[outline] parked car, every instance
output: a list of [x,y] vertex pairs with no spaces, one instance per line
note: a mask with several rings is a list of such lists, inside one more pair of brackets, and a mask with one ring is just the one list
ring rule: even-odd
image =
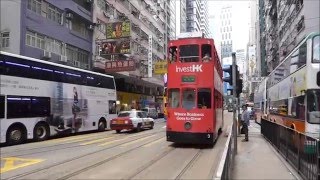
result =
[[130,111],[123,111],[119,112],[118,117],[111,120],[110,125],[111,130],[116,130],[117,134],[118,133],[122,132],[120,131],[125,129],[128,130],[135,130],[139,132],[142,129],[148,128],[149,129],[153,129],[154,125],[154,121],[152,118],[148,117],[146,112],[133,109]]
[[147,112],[147,115],[152,118],[157,119],[158,117],[158,113],[156,109],[155,108],[151,108],[148,107],[144,108],[141,110]]

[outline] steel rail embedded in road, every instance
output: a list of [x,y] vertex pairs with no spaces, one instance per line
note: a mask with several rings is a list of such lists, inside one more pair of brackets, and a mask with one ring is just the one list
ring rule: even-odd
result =
[[181,178],[184,174],[191,166],[199,157],[202,152],[202,149],[199,149],[193,157],[188,163],[182,170],[175,179],[176,179],[176,180]]
[[[40,171],[55,167],[61,165],[83,158],[93,155],[100,152],[118,147],[131,141],[137,140],[142,137],[138,137],[140,138],[128,139],[130,140],[113,146],[108,147],[86,154],[77,156],[70,159],[64,160],[65,161],[55,163],[51,165],[46,166],[24,173],[7,178],[8,180],[12,179],[21,178],[32,174],[37,173]],[[148,142],[141,145],[137,147],[130,149],[126,151],[113,156],[106,159],[93,164],[93,165],[88,166],[77,171],[69,174],[65,176],[63,176],[63,179],[66,179],[67,177],[71,177],[75,175],[75,173],[77,173],[85,171],[98,166],[109,161],[122,156],[149,143],[151,143],[154,141],[148,141]],[[148,135],[144,137],[146,137],[150,136],[152,134],[159,134],[163,132],[161,131],[157,131],[157,132],[145,134],[143,135]],[[155,139],[157,140],[164,137],[159,137],[161,138]],[[80,146],[82,145],[77,145]]]
[[[82,144],[78,144],[66,147],[58,147],[64,145],[73,143],[79,141],[73,141],[71,142],[59,144],[55,144],[50,146],[37,147],[35,148],[23,149],[23,151],[24,153],[20,154],[13,154],[22,150],[15,151],[11,151],[8,153],[1,152],[1,156],[3,157],[7,157],[11,156],[18,157],[29,155],[39,154],[39,153],[55,151],[59,150],[63,150],[78,147],[83,146]],[[150,133],[141,134],[137,134],[133,137],[140,136],[156,134],[162,132],[161,130],[158,131]],[[116,138],[120,137],[119,139],[121,139],[121,137],[124,137],[130,138],[130,136],[129,136],[115,135],[117,136],[112,136]],[[33,150],[38,150],[35,152],[26,153],[24,152],[29,151],[35,151]],[[85,139],[84,139],[80,141],[85,141]],[[53,149],[47,149],[50,148],[53,147]],[[107,138],[109,137],[105,137],[103,138]],[[89,137],[91,137],[90,135]]]
[[[110,157],[106,159],[100,161],[91,165],[76,171],[65,176],[59,178],[59,180],[66,179],[70,178],[74,176],[89,170],[104,164],[110,161],[120,157],[129,153],[144,146],[145,145],[153,142],[153,139],[150,143],[150,141],[141,145],[138,146],[130,149],[126,151],[120,153],[116,155]],[[157,138],[156,140],[163,138],[164,137],[159,137],[161,138]],[[119,145],[117,146],[121,146],[122,144],[126,144],[127,142]]]

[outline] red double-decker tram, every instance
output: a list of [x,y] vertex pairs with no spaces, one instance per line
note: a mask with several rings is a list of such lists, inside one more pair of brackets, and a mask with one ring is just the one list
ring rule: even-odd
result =
[[214,40],[201,37],[183,37],[169,42],[168,61],[168,81],[167,88],[168,106],[167,111],[168,115],[166,131],[167,141],[179,143],[202,144],[213,144],[222,130],[223,126],[223,92],[222,69],[214,44]]

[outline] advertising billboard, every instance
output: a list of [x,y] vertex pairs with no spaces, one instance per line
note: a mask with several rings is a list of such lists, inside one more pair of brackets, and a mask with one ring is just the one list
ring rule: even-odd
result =
[[121,22],[107,23],[106,26],[106,38],[109,39],[116,39],[125,37],[129,37],[130,35],[130,22],[128,21],[124,21],[126,22]]
[[136,69],[135,62],[134,60],[120,60],[116,61],[110,61],[106,62],[105,67],[105,72],[109,73],[113,72],[130,71],[134,71]]
[[100,54],[102,55],[119,54],[129,54],[131,53],[130,46],[130,39],[117,39],[117,40],[105,42],[101,42],[100,47],[101,47],[101,51]]
[[160,61],[155,63],[154,72],[156,74],[163,74],[167,73],[167,61]]

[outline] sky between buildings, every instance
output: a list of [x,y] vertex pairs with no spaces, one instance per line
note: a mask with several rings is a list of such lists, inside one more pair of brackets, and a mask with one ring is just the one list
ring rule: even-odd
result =
[[[234,53],[238,49],[246,49],[249,38],[250,9],[249,4],[250,0],[235,0],[231,1],[223,0],[208,0],[209,25],[211,34],[215,41],[216,47],[220,55],[220,47],[221,37],[220,28],[221,24],[220,19],[221,9],[225,6],[232,6],[232,23],[231,21],[233,27],[232,31],[233,49]],[[176,31],[176,35],[179,35],[180,27],[180,4],[177,0],[176,7],[176,15],[177,20],[176,27],[177,25]]]

